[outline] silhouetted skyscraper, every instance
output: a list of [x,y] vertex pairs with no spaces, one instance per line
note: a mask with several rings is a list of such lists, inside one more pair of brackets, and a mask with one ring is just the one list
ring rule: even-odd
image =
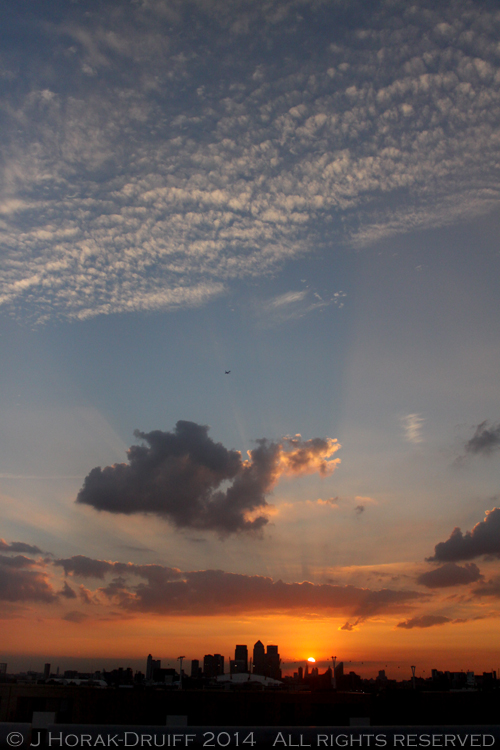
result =
[[259,639],[255,644],[253,650],[253,673],[259,675],[265,675],[265,649],[263,644]]
[[234,661],[232,662],[233,666],[233,672],[248,672],[248,648],[245,646],[236,646],[234,653]]
[[197,680],[200,675],[199,672],[200,674],[199,660],[195,659],[194,658],[191,662],[191,677]]
[[50,677],[51,664],[49,663],[45,663],[44,668],[44,675],[43,675],[45,680],[48,680]]
[[146,675],[146,681],[152,680],[154,677],[154,671],[161,668],[161,660],[157,660],[153,659],[150,653],[147,658]]
[[203,676],[208,679],[212,679],[216,676],[214,655],[208,654],[204,656],[203,665]]
[[209,654],[204,656],[203,669],[203,676],[206,678],[211,679],[224,674],[224,656],[217,654],[211,655]]
[[280,663],[281,663],[280,656],[278,652],[278,645],[268,645],[265,659],[266,663],[266,669],[265,674],[270,677],[274,679],[280,680],[281,676]]
[[220,654],[214,654],[214,664],[215,668],[216,676],[223,675],[224,675],[224,656]]

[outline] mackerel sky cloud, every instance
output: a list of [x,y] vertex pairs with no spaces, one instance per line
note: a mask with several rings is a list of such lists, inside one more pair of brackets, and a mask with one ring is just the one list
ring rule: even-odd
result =
[[37,43],[26,61],[12,44],[3,54],[2,131],[4,135],[4,181],[0,200],[1,238],[8,251],[0,280],[0,304],[19,315],[22,309],[40,323],[53,316],[80,320],[101,314],[201,305],[226,291],[235,280],[262,275],[334,239],[357,245],[412,228],[438,225],[490,209],[499,200],[497,181],[500,98],[499,17],[494,7],[459,1],[440,5],[374,2],[357,14],[352,6],[346,23],[345,2],[236,2],[230,14],[218,3],[160,1],[116,4],[82,13],[76,5],[40,20],[38,4],[24,17],[22,4],[12,20],[14,36],[22,36],[37,27]]

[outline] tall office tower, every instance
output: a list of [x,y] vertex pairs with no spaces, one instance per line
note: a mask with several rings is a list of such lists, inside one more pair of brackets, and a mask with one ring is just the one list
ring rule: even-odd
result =
[[7,663],[0,663],[0,675],[6,675],[7,671]]
[[44,667],[44,671],[43,676],[45,680],[48,680],[50,677],[51,664],[49,663],[45,663]]
[[219,654],[214,654],[214,665],[215,671],[217,676],[222,675],[224,675],[224,656],[223,656]]
[[280,665],[281,661],[277,645],[268,645],[265,659],[266,663],[266,675],[274,679],[281,680],[281,672]]
[[255,644],[253,650],[253,673],[259,675],[265,675],[265,649],[263,644],[259,639]]
[[161,669],[161,660],[157,660],[153,659],[150,653],[147,658],[146,675],[146,682],[154,678],[154,673],[156,669]]
[[204,656],[203,667],[203,676],[208,679],[211,679],[217,676],[215,668],[215,660],[213,655],[208,654]]
[[192,660],[191,661],[191,677],[195,679],[199,678],[199,660],[195,659],[194,659]]
[[234,661],[238,663],[238,667],[237,672],[248,672],[248,649],[246,645],[236,645],[235,652],[235,657]]

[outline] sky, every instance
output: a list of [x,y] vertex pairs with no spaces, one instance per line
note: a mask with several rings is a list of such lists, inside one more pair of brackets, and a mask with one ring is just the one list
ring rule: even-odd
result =
[[0,35],[2,174],[0,193],[0,409],[0,658],[12,670],[132,664],[144,670],[147,653],[173,665],[181,652],[189,661],[214,652],[233,658],[235,644],[277,643],[287,672],[313,657],[325,668],[333,655],[366,677],[381,669],[399,679],[440,669],[499,670],[498,619],[500,615],[500,338],[500,42],[500,9],[489,0],[374,0],[369,4],[355,0],[7,0]]

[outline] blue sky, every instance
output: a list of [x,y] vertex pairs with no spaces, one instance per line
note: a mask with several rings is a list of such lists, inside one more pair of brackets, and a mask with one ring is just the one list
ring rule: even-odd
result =
[[[134,618],[168,614],[137,604],[140,589],[101,590],[80,571],[65,568],[67,581],[83,587],[75,600],[61,595],[61,567],[50,561],[83,555],[93,559],[271,577],[273,581],[394,590],[389,605],[355,610],[339,593],[339,607],[311,602],[306,616],[319,618],[318,642],[325,643],[326,621],[357,623],[340,634],[345,653],[373,649],[404,620],[423,632],[452,630],[450,660],[462,642],[494,643],[481,629],[495,624],[500,528],[489,551],[474,557],[479,573],[454,557],[454,586],[431,589],[416,579],[435,563],[424,562],[458,525],[465,533],[484,521],[498,503],[499,247],[500,13],[492,2],[404,2],[240,1],[25,2],[8,3],[0,64],[3,181],[0,196],[0,345],[2,350],[0,456],[1,538],[38,547],[24,567],[39,583],[13,590],[9,562],[1,572],[7,612],[29,631],[38,616],[60,628],[103,622],[135,603]],[[135,431],[172,433],[179,419],[210,427],[209,438],[246,459],[261,438],[278,447],[272,476],[259,485],[268,504],[246,499],[242,513],[263,512],[269,520],[261,532],[221,534],[203,518],[179,526],[179,509],[140,513],[145,496],[137,489],[137,509],[128,514],[99,510],[97,494],[86,504],[74,502],[92,469],[126,462]],[[223,625],[203,626],[206,640],[222,629],[231,643],[241,627],[228,610]],[[244,464],[220,476],[213,492],[229,493],[234,476],[246,477]],[[341,449],[314,454],[313,438],[337,440]],[[477,428],[491,443],[476,453],[469,442]],[[301,469],[290,456],[298,445],[307,457]],[[278,615],[296,617],[282,602]],[[126,654],[142,650],[127,641]],[[255,611],[268,607],[256,596]],[[20,655],[14,640],[8,653]]]

